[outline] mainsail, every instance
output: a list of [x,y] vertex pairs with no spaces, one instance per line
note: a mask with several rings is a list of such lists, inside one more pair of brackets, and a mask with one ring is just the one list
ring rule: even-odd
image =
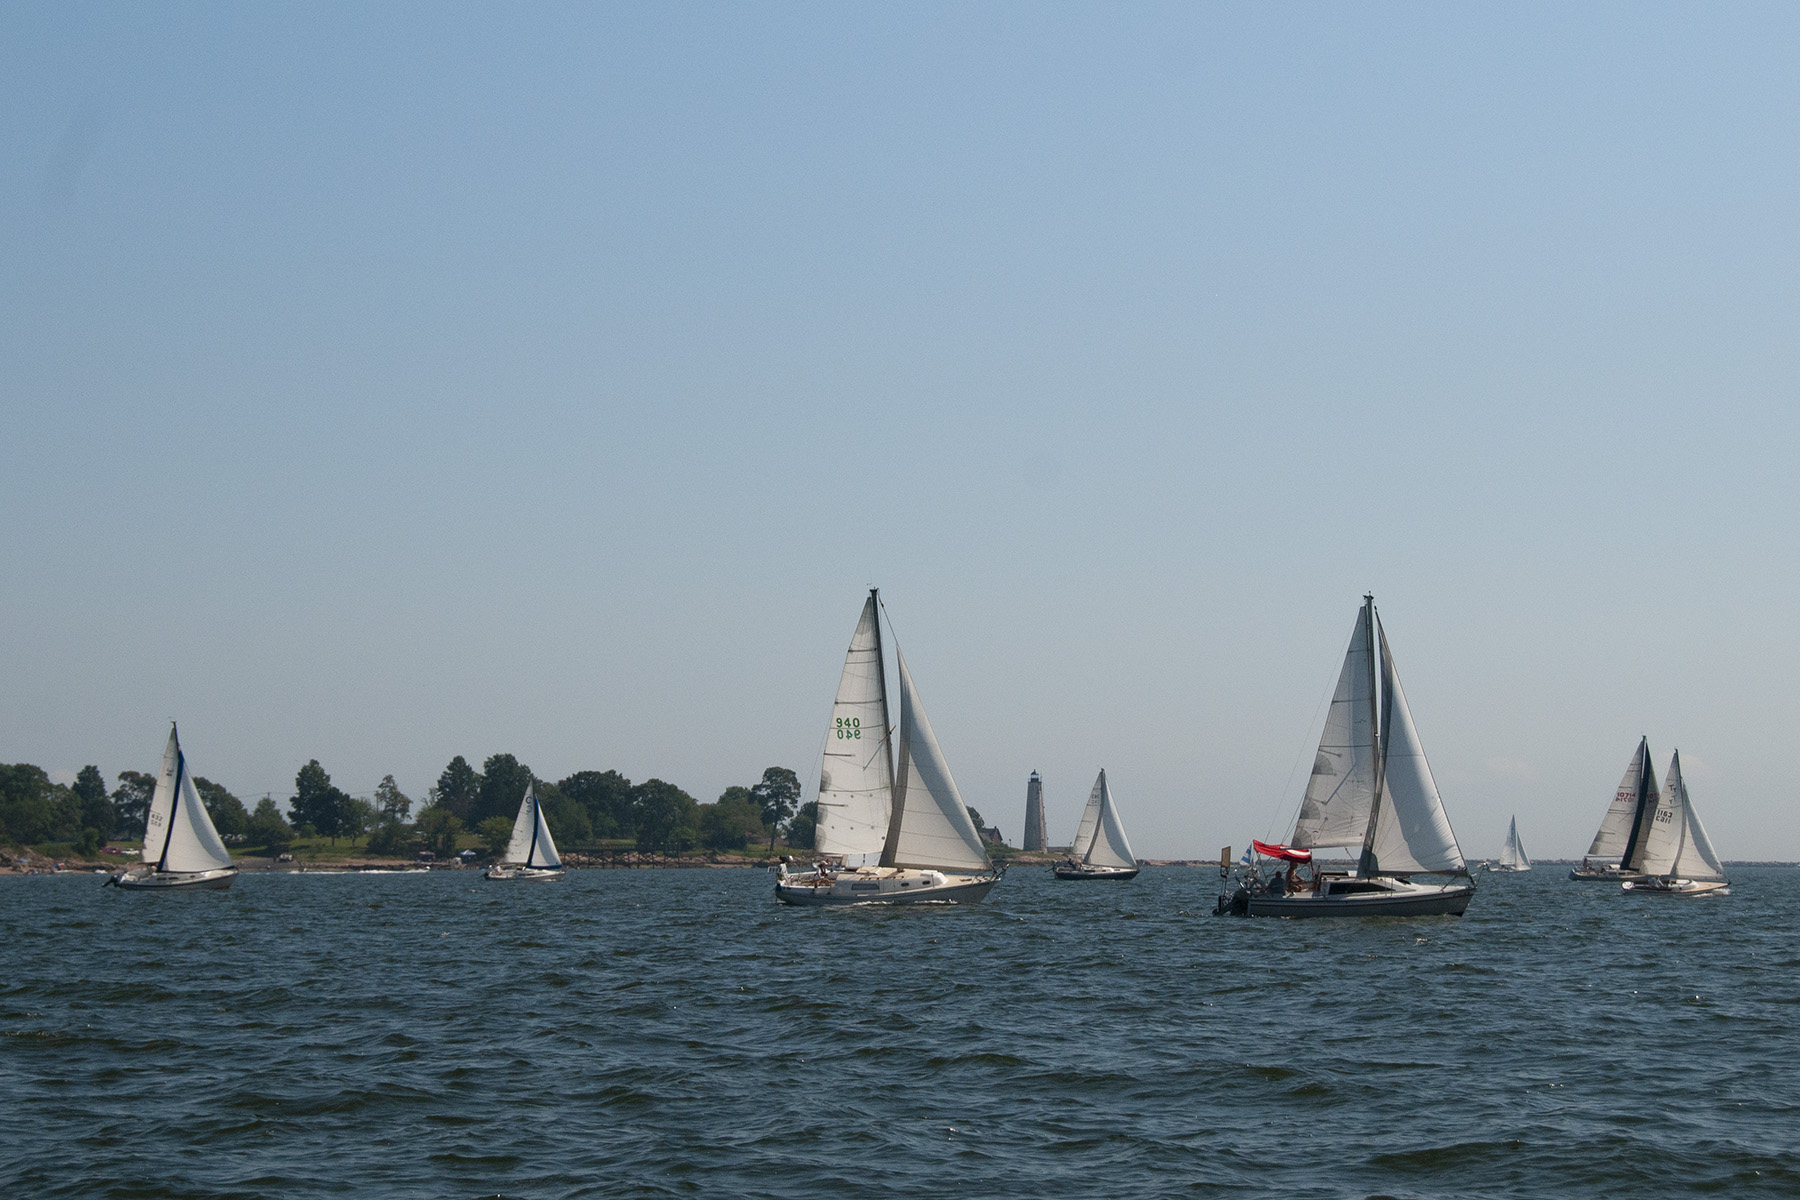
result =
[[992,869],[985,847],[954,782],[918,696],[903,656],[895,653],[901,688],[899,760],[893,792],[894,806],[881,861],[882,866],[984,872]]
[[1625,871],[1643,873],[1651,835],[1664,805],[1655,779],[1646,737],[1640,741],[1641,756],[1633,761],[1639,768],[1639,774],[1633,785],[1633,807],[1626,824],[1626,837],[1621,856],[1621,866]]
[[1648,791],[1654,791],[1655,787],[1646,737],[1641,737],[1639,746],[1629,764],[1586,855],[1590,859],[1623,859],[1637,818]]
[[1375,737],[1369,610],[1360,610],[1344,660],[1290,844],[1300,848],[1361,845],[1367,827],[1375,790]]
[[1661,799],[1647,833],[1639,870],[1644,874],[1676,879],[1715,881],[1725,879],[1722,866],[1691,804],[1681,775],[1678,750],[1671,761]]
[[1073,849],[1074,854],[1082,861],[1090,865],[1126,869],[1137,867],[1108,785],[1104,768],[1097,778],[1082,816]]
[[502,860],[506,863],[538,868],[559,868],[561,863],[545,819],[541,803],[535,795],[535,783],[530,783],[517,815],[511,839]]
[[160,872],[195,873],[231,867],[231,858],[198,795],[179,744],[176,728],[173,723],[147,817],[142,859]]
[[862,855],[882,852],[890,823],[894,793],[877,592],[871,590],[850,644],[833,711],[820,773],[815,849],[823,854]]
[[1530,868],[1530,863],[1518,834],[1515,815],[1509,826],[1509,833],[1499,861],[1502,867],[1512,870],[1526,870]]

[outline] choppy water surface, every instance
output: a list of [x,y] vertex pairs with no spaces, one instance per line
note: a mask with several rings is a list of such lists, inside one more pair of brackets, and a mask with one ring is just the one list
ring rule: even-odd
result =
[[355,1196],[1422,1196],[1663,1195],[1707,1191],[1800,1192],[1799,871],[1738,868],[1731,897],[1664,901],[1566,881],[1560,868],[1486,878],[1466,919],[1283,922],[1212,919],[1216,871],[1151,869],[1133,884],[1055,884],[1044,869],[1019,868],[979,908],[800,911],[776,907],[760,870],[576,872],[558,885],[486,885],[470,871],[387,877],[247,875],[228,893],[148,895],[102,890],[95,876],[0,880],[0,1184],[7,1195],[108,1197]]

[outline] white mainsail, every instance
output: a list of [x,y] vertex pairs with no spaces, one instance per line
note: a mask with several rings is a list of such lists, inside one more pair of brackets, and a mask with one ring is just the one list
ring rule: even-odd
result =
[[882,866],[957,871],[988,871],[993,869],[979,834],[958,791],[920,701],[903,656],[895,652],[901,687],[899,760],[893,794],[895,808],[882,858]]
[[198,795],[179,743],[176,727],[172,726],[147,818],[142,860],[160,872],[195,873],[231,867],[231,858]]
[[1375,792],[1375,732],[1372,716],[1371,641],[1367,611],[1360,609],[1326,721],[1290,844],[1301,848],[1362,845]]
[[1099,829],[1103,799],[1103,790],[1101,781],[1097,779],[1082,812],[1071,847],[1073,856],[1080,861],[1084,859]]
[[1648,774],[1649,754],[1646,737],[1642,737],[1586,855],[1590,859],[1623,859],[1639,807],[1641,783]]
[[1089,865],[1126,869],[1136,868],[1137,864],[1127,839],[1103,769],[1098,776],[1082,819],[1083,828],[1087,830],[1091,817],[1092,827],[1085,844],[1079,834],[1074,848],[1077,855]]
[[1424,754],[1384,635],[1376,618],[1386,705],[1381,790],[1375,818],[1365,844],[1366,873],[1401,874],[1412,872],[1463,874],[1467,869]]
[[1672,759],[1658,806],[1646,837],[1641,869],[1644,874],[1690,880],[1715,881],[1725,879],[1722,866],[1691,804],[1680,769],[1678,750]]
[[535,783],[529,783],[517,815],[510,841],[501,862],[539,868],[556,868],[561,864],[545,820],[541,803],[535,795]]
[[1531,865],[1518,834],[1515,815],[1509,826],[1509,833],[1499,859],[1500,865],[1508,870],[1529,870]]
[[820,773],[815,849],[820,853],[846,856],[873,854],[883,851],[892,812],[894,778],[888,736],[888,714],[876,593],[871,591],[850,643],[833,711]]

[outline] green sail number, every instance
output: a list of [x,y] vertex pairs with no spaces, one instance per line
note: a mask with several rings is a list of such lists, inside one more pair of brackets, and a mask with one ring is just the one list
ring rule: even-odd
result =
[[861,739],[860,719],[855,717],[849,718],[838,717],[835,722],[837,739]]

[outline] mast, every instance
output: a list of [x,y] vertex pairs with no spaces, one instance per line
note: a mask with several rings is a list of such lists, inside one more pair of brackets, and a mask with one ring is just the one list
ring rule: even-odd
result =
[[1626,846],[1620,861],[1621,869],[1635,872],[1634,859],[1640,859],[1646,825],[1645,811],[1649,796],[1654,788],[1654,776],[1646,737],[1641,742],[1634,812]]
[[528,783],[527,801],[530,807],[532,819],[532,841],[526,857],[526,865],[531,866],[535,857],[538,839],[538,800],[536,796],[534,783]]
[[900,746],[898,779],[890,749],[893,730],[888,726],[891,718],[885,679],[885,653],[880,632],[880,616],[882,611],[877,588],[871,588],[870,594],[877,607],[877,618],[875,624],[875,644],[877,675],[882,702],[882,741],[879,748],[890,799],[890,820],[879,863],[882,867],[894,867],[897,853],[905,801],[904,783],[909,763],[905,745]]
[[[1378,872],[1379,866],[1375,859],[1373,843],[1381,808],[1385,771],[1383,744],[1386,725],[1377,704],[1377,681],[1382,663],[1376,648],[1375,614],[1372,594],[1365,594],[1364,618],[1365,646],[1369,664],[1368,704],[1373,766],[1373,796],[1358,868],[1359,876],[1368,877]],[[1385,639],[1381,638],[1381,647],[1385,652]]]
[[1081,853],[1080,857],[1084,863],[1091,862],[1094,848],[1097,846],[1104,831],[1105,820],[1109,799],[1109,793],[1106,783],[1104,770],[1102,769],[1099,776],[1100,804],[1096,817],[1093,833],[1086,848]]
[[165,823],[164,838],[158,857],[155,870],[161,872],[165,870],[169,847],[172,839],[176,809],[180,806],[182,784],[185,768],[185,757],[180,748],[176,723],[172,722],[171,737],[176,747],[176,769],[169,816]]

